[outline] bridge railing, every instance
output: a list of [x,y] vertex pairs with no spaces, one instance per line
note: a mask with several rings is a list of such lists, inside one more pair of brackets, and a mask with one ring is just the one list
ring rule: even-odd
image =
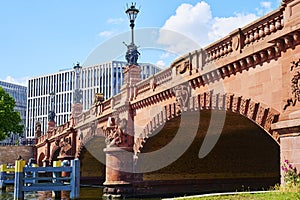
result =
[[[73,199],[79,198],[80,192],[80,161],[77,159],[71,161],[71,166],[62,166],[60,161],[54,161],[53,167],[25,167],[25,160],[17,160],[15,166],[14,194],[14,198],[19,200],[24,199],[24,192],[33,191],[53,191],[55,198],[59,197],[61,191],[70,191],[70,198]],[[46,173],[52,173],[52,177],[46,176],[42,176]],[[64,171],[65,176],[61,175]]]
[[137,87],[138,95],[140,95],[146,92],[152,90],[155,86],[155,88],[157,87],[158,88],[162,86],[162,84],[164,84],[172,80],[172,68],[169,68],[162,71],[161,71],[145,80],[142,81],[138,83],[136,87]]
[[8,167],[7,164],[4,164],[0,165],[0,189],[2,190],[6,190],[6,186],[9,185],[13,185],[14,183],[14,179],[15,175],[14,177],[15,168],[13,167]]
[[239,49],[241,50],[250,46],[256,42],[260,41],[263,38],[277,31],[282,29],[284,25],[283,18],[283,10],[284,9],[280,8],[260,18],[246,26],[236,30],[232,32],[227,36],[213,43],[208,46],[203,50],[204,54],[204,59],[203,67],[207,63],[212,61],[217,60],[230,54],[230,53]]
[[261,39],[266,36],[279,30],[283,28],[284,24],[283,19],[283,11],[282,9],[278,9],[259,19],[248,25],[242,29],[242,32],[245,37],[243,41],[243,46],[247,46]]

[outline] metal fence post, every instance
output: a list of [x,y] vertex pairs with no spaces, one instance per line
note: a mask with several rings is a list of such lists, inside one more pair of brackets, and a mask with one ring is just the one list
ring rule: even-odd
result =
[[6,168],[7,168],[6,164],[2,164],[1,166],[0,164],[0,189],[3,191],[7,190],[6,189],[6,182],[5,184],[6,176]]
[[72,172],[71,173],[71,182],[70,180],[71,188],[72,188],[70,193],[70,197],[71,199],[75,199],[79,198],[80,194],[80,161],[79,159],[75,159],[71,161]]
[[[33,179],[33,182],[31,183],[35,184],[39,182],[35,179],[38,177],[38,172],[36,171],[34,171],[32,175]],[[39,166],[36,164],[32,164],[32,168],[33,166],[34,168]]]
[[[60,181],[55,178],[60,178],[61,176],[61,172],[53,172],[53,183],[59,183]],[[52,191],[52,197],[54,197],[56,199],[61,199],[61,191]],[[61,167],[61,161],[53,161],[53,167]]]
[[15,163],[15,175],[14,196],[14,200],[23,200],[24,198],[24,190],[23,192],[24,182],[23,178],[24,176],[23,169],[26,164],[25,160],[16,160]]

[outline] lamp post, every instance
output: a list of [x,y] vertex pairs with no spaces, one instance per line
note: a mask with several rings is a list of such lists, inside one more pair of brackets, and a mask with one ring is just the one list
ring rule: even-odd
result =
[[134,28],[135,24],[134,23],[138,13],[139,13],[139,10],[136,8],[135,7],[136,3],[131,3],[133,4],[129,7],[127,9],[125,12],[127,14],[130,21],[131,33],[132,39],[131,44],[134,44]]
[[56,92],[52,91],[49,93],[50,97],[50,110],[48,116],[48,120],[49,122],[53,122],[55,121],[55,117],[54,104],[54,99],[55,93]]
[[138,57],[140,54],[137,50],[137,46],[134,43],[134,29],[135,23],[134,23],[138,13],[139,13],[139,10],[135,7],[136,5],[136,3],[132,3],[130,7],[127,6],[127,10],[125,12],[128,16],[130,22],[131,32],[131,43],[128,45],[125,44],[127,43],[123,43],[127,46],[127,50],[126,55],[125,57],[129,65],[137,65],[137,61]]
[[82,91],[80,89],[80,75],[82,67],[81,67],[79,63],[78,63],[74,66],[73,70],[74,68],[75,74],[75,84],[74,88],[75,88],[73,96],[73,103],[81,103],[82,99]]
[[75,89],[79,89],[80,88],[79,83],[80,85],[80,76],[81,68],[82,68],[78,62],[73,68],[75,72],[76,79],[75,84]]

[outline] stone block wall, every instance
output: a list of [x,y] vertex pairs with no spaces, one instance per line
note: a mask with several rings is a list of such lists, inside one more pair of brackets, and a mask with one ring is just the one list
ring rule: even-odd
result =
[[31,158],[34,156],[33,151],[33,147],[31,146],[0,146],[0,164],[5,163],[7,163],[14,164],[19,155],[23,157],[22,158],[26,160],[26,162]]

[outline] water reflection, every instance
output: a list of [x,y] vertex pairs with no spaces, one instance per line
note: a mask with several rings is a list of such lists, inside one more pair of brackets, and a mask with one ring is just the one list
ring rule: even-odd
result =
[[[79,200],[93,199],[98,200],[96,199],[102,200],[102,192],[103,188],[101,187],[81,187],[80,190],[80,196]],[[25,192],[24,199],[27,200],[51,200],[55,198],[52,198],[52,192],[50,191],[42,191],[38,192]],[[13,192],[13,187],[7,187],[6,191],[1,191],[0,189],[0,200],[11,200],[15,199],[13,197],[14,190]],[[64,200],[69,200],[69,192],[63,191],[61,195],[61,199]]]
[[[80,190],[80,196],[79,200],[104,200],[102,199],[103,191],[103,187],[99,186],[92,186],[94,187],[88,186],[90,187],[81,187]],[[25,200],[53,200],[52,193],[51,191],[41,191],[39,192],[25,192],[24,199]],[[0,190],[0,200],[14,200],[13,196],[14,190],[13,186],[8,186],[5,192]],[[61,200],[70,200],[69,196],[69,192],[65,191],[63,191],[61,195]],[[162,198],[145,198],[143,199],[150,200],[158,200]],[[131,199],[126,199],[129,200],[143,200],[140,198],[129,198]]]

